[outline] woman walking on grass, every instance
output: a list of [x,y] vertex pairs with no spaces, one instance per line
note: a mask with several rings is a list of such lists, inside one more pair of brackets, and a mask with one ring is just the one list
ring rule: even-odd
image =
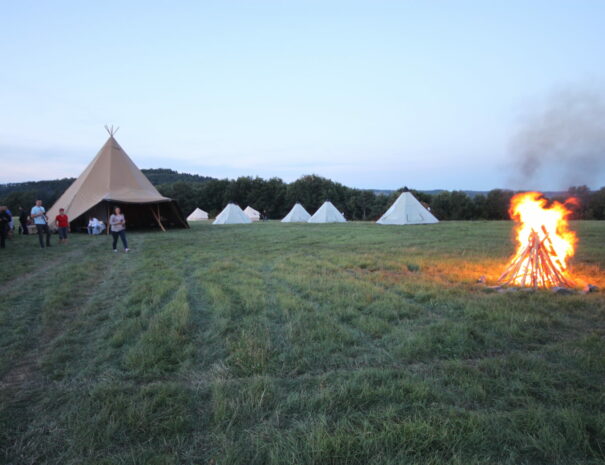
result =
[[120,238],[124,247],[124,251],[127,253],[129,250],[126,238],[125,225],[125,218],[121,211],[120,207],[114,207],[114,213],[110,216],[109,223],[110,227],[113,238],[113,252],[117,252],[117,247],[118,237]]

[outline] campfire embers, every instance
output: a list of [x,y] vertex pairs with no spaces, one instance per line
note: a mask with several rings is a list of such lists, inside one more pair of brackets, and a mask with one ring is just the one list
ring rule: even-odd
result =
[[518,222],[516,230],[517,240],[517,251],[498,281],[504,285],[538,288],[570,288],[575,286],[568,270],[567,262],[574,252],[574,246],[576,241],[575,234],[568,230],[567,218],[571,212],[567,209],[565,205],[554,201],[549,207],[542,194],[535,192],[529,192],[516,195],[512,198],[510,212],[511,218]]

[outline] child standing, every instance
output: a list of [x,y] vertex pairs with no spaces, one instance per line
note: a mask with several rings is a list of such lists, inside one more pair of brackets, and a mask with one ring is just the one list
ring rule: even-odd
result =
[[64,208],[60,208],[59,213],[55,219],[55,223],[58,229],[59,243],[67,244],[68,236],[69,224],[68,217],[65,213]]

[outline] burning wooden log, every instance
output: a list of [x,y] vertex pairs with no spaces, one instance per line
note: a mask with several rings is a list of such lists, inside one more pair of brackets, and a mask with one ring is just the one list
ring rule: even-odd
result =
[[570,277],[567,268],[567,261],[574,253],[575,234],[567,229],[566,217],[570,214],[563,204],[553,202],[551,206],[546,205],[547,201],[539,193],[530,192],[514,196],[511,202],[511,217],[518,221],[517,232],[517,239],[518,245],[517,252],[500,277],[499,282],[503,285],[510,285],[537,288],[549,288],[553,287],[570,288],[574,286],[574,282]]
[[556,255],[552,246],[548,247],[549,241],[549,234],[544,230],[544,236],[541,240],[537,232],[532,230],[530,235],[528,244],[511,262],[500,277],[498,281],[505,285],[512,285],[535,288],[540,287],[573,287],[574,285],[572,281],[564,276],[565,269]]

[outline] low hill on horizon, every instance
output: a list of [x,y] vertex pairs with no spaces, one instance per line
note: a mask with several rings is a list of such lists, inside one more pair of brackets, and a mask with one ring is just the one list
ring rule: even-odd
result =
[[[0,184],[0,199],[7,203],[11,203],[6,200],[11,198],[11,194],[18,193],[27,193],[31,197],[41,198],[47,204],[53,203],[77,178],[70,177],[59,179],[21,182]],[[211,177],[179,172],[171,169],[163,168],[141,169],[154,186],[159,186],[165,184],[172,184],[176,182],[201,183],[216,179]]]
[[[286,182],[279,178],[264,179],[259,177],[243,176],[236,179],[217,179],[212,177],[180,172],[165,168],[141,170],[162,195],[174,199],[185,213],[200,207],[214,216],[221,211],[227,203],[232,202],[266,212],[267,216],[272,219],[283,218],[295,202],[302,202],[306,209],[315,210],[328,199],[351,220],[377,220],[389,207],[407,186],[397,190],[352,188],[318,175],[305,175],[292,182]],[[420,201],[425,203],[439,220],[474,220],[478,219],[497,220],[509,219],[508,211],[513,191],[502,189],[493,189],[489,191],[458,190],[450,191],[442,189],[424,190],[408,188]],[[74,177],[61,179],[0,184],[0,205],[7,205],[14,212],[21,206],[27,208],[40,198],[47,207],[51,207],[74,180]],[[572,194],[580,200],[574,210],[573,219],[605,219],[605,188],[598,191],[590,191],[586,186],[570,187],[568,192],[543,192],[547,198],[565,199]]]
[[[471,190],[457,189],[457,191],[463,192],[471,198],[481,195],[486,195],[491,191],[485,190]],[[567,191],[538,191],[543,193],[545,197],[550,198],[556,198],[563,197],[567,195]],[[415,189],[419,192],[433,196],[440,194],[444,192],[451,192],[451,190],[443,189],[431,189],[427,190],[423,189]],[[378,195],[390,195],[397,190],[378,189],[374,189],[373,192]],[[501,188],[501,190],[507,191],[520,192],[520,190]]]
[[[0,199],[13,192],[35,191],[43,194],[49,194],[58,192],[57,198],[76,178],[60,178],[62,179],[31,181],[27,181],[12,183],[6,183],[0,184]],[[149,168],[141,170],[154,186],[179,182],[204,183],[218,178],[182,172],[167,168]],[[363,191],[370,191],[377,195],[384,195],[388,196],[400,189],[370,189],[354,188]],[[432,196],[445,192],[452,191],[447,189],[415,189],[415,190]],[[487,195],[489,191],[457,189],[456,190],[466,193],[469,197],[473,198],[478,195]],[[542,191],[546,197],[559,197],[565,195],[567,191]]]

